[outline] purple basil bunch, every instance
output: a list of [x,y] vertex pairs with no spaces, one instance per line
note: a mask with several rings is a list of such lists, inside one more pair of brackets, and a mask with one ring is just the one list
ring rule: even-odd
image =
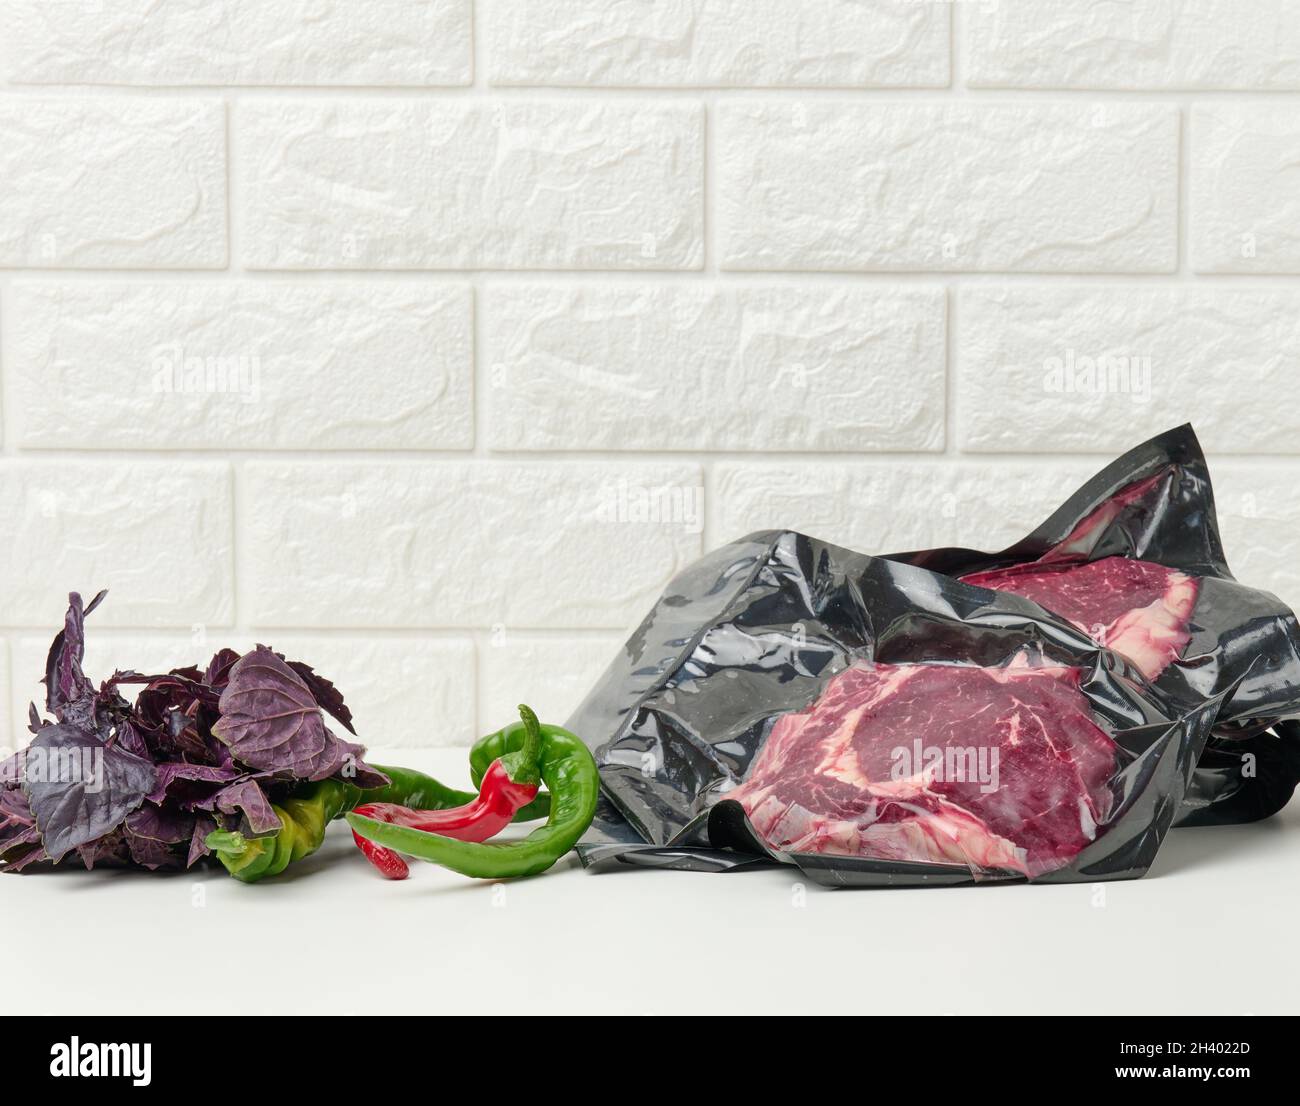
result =
[[[32,742],[0,765],[0,858],[9,872],[61,861],[73,851],[88,870],[98,864],[182,870],[209,853],[203,841],[212,829],[236,829],[248,836],[265,836],[281,828],[272,804],[301,782],[337,777],[363,787],[382,786],[387,778],[363,763],[364,748],[336,737],[325,724],[326,713],[354,735],[351,714],[335,686],[302,662],[290,661],[262,644],[244,655],[222,648],[203,668],[188,666],[155,676],[120,670],[97,688],[83,673],[84,620],[107,594],[101,591],[84,609],[79,593],[71,593],[64,627],[51,644],[44,678],[47,711],[56,721],[43,720],[34,704],[30,710]],[[118,690],[128,686],[141,687],[132,704]]]

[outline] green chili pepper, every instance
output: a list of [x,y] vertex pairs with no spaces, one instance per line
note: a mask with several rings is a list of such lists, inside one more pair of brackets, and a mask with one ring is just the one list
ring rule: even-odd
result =
[[[365,802],[389,802],[426,809],[442,809],[464,805],[475,797],[473,793],[450,788],[424,773],[404,768],[375,766],[391,779],[389,786],[363,790],[348,782],[332,779],[307,784],[292,797],[273,807],[283,826],[271,836],[249,837],[235,831],[217,830],[209,834],[205,841],[231,875],[246,882],[252,882],[282,873],[289,864],[315,852],[321,845],[329,822]],[[515,817],[521,821],[526,808]]]
[[[593,756],[579,737],[557,726],[544,726],[539,772],[551,798],[548,822],[518,841],[467,842],[350,813],[346,817],[354,831],[383,847],[436,863],[470,877],[494,879],[535,875],[551,867],[575,845],[594,817],[599,789],[599,777]],[[471,756],[471,773],[480,779],[487,765],[497,756],[514,752],[523,747],[526,731],[523,722],[516,723],[479,742]]]

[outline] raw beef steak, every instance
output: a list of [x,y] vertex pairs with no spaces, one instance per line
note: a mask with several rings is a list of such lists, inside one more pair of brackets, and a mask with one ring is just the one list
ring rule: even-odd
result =
[[973,871],[1007,868],[1033,877],[1065,865],[1094,838],[1112,809],[1108,782],[1116,767],[1116,746],[1095,721],[1079,688],[1081,668],[1031,665],[1021,660],[1002,668],[931,664],[854,664],[832,679],[809,709],[779,718],[742,783],[723,797],[741,802],[760,837],[779,850],[969,865]]
[[1191,637],[1187,627],[1198,595],[1198,580],[1178,571],[1147,561],[1116,556],[1085,563],[1030,563],[962,576],[963,582],[1023,596],[1070,621],[1099,643],[1129,658],[1148,679],[1154,679],[1181,654]]

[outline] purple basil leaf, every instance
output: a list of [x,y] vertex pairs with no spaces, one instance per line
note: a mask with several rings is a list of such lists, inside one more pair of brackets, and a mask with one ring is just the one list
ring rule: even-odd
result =
[[154,788],[147,797],[151,803],[162,804],[166,798],[179,792],[188,793],[205,790],[205,788],[184,788],[185,783],[212,785],[218,789],[236,779],[242,774],[235,768],[178,762],[167,762],[156,766],[157,778]]
[[46,863],[50,860],[39,844],[21,852],[16,852],[10,857],[6,857],[2,871],[6,873],[15,874],[23,872],[29,868]]
[[150,751],[146,742],[139,729],[128,719],[119,724],[116,733],[117,744],[126,751],[144,759],[152,759]]
[[39,845],[39,834],[25,794],[18,787],[0,787],[0,857],[24,846]]
[[295,670],[271,650],[260,645],[231,668],[229,681],[220,701],[221,717],[213,727],[214,735],[226,744],[237,762],[287,779],[320,780],[335,774],[350,755],[348,747],[327,730],[316,698]]
[[240,654],[231,648],[221,648],[210,660],[204,673],[203,682],[210,687],[222,688],[228,680],[230,669],[240,660]]
[[128,828],[125,834],[125,839],[132,862],[136,865],[152,871],[180,869],[183,865],[183,853],[174,846],[131,833]]
[[25,760],[25,752],[21,750],[0,762],[0,794],[7,787],[15,788],[21,785]]
[[30,805],[24,792],[18,786],[0,786],[0,828],[8,823],[28,825],[34,824],[34,819],[30,810]]
[[243,813],[243,824],[240,829],[248,836],[253,837],[266,836],[281,830],[282,823],[259,784],[253,780],[246,780],[230,785],[215,795],[215,808],[225,814]]
[[91,870],[98,865],[106,865],[110,867],[129,867],[134,860],[128,844],[125,832],[119,829],[85,845],[78,847],[76,851],[86,869]]
[[70,850],[103,836],[117,827],[127,815],[139,807],[155,785],[156,771],[151,763],[114,746],[106,746],[93,735],[67,724],[47,726],[32,740],[26,754],[23,788],[38,826],[45,851],[56,862]]
[[[112,683],[105,684],[98,693],[81,668],[84,652],[84,618],[95,610],[108,592],[101,591],[84,610],[79,593],[70,593],[64,628],[55,638],[47,656],[45,677],[47,708],[59,722],[93,734],[103,740],[108,738],[116,725],[129,711],[129,705],[116,691]],[[33,703],[29,714],[31,731],[39,732],[43,724]]]
[[189,666],[161,674],[143,674],[130,670],[117,670],[104,688],[114,687],[120,684],[144,684],[151,691],[163,687],[170,688],[177,697],[183,693],[188,700],[210,701],[214,706],[219,697],[204,680],[203,675],[196,667]]
[[351,712],[344,702],[342,694],[332,682],[316,673],[311,666],[299,661],[288,661],[287,664],[300,676],[311,692],[319,706],[335,718],[351,733],[355,735]]
[[345,751],[343,761],[334,775],[362,789],[368,789],[386,786],[391,782],[387,776],[364,762],[365,747],[359,744],[340,742]]
[[159,761],[186,760],[211,763],[217,743],[211,738],[210,723],[216,718],[219,695],[205,684],[195,681],[183,670],[164,675],[144,677],[149,682],[138,694],[129,720],[149,749],[152,758]]
[[183,854],[187,854],[192,840],[196,818],[192,814],[147,803],[127,817],[124,827],[127,842],[133,861],[150,870],[180,868],[183,862]]
[[18,873],[47,859],[40,843],[40,837],[24,793],[16,787],[0,787],[0,858],[4,863],[0,870],[9,873]]
[[217,823],[215,819],[206,813],[199,813],[196,818],[187,855],[186,868],[190,868],[202,857],[209,855],[210,851],[205,843],[208,834],[217,828]]
[[80,593],[70,593],[64,628],[54,638],[47,656],[45,682],[47,693],[47,709],[62,721],[66,708],[94,698],[94,687],[82,671],[81,664],[84,654],[84,617],[97,607],[107,593],[102,590],[84,610]]
[[190,814],[167,807],[147,802],[127,817],[125,827],[128,833],[134,836],[153,840],[166,844],[188,843],[192,835],[195,818]]

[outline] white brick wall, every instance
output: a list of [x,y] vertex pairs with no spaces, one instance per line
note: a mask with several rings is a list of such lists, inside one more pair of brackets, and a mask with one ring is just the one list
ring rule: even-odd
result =
[[[1238,576],[1300,600],[1300,93],[1300,20],[1292,0],[988,0],[621,0],[11,0],[0,6],[0,506],[10,539],[0,548],[0,724],[18,729],[69,589],[113,591],[91,624],[91,671],[184,663],[219,645],[267,641],[314,663],[349,693],[364,737],[377,746],[459,743],[510,718],[521,699],[558,718],[572,707],[669,576],[703,549],[758,526],[789,525],[879,552],[955,542],[993,547],[1021,535],[1104,460],[1153,432],[1191,418],[1212,455],[1226,540]],[[1052,390],[1052,364],[1127,356],[1143,383],[1136,394]]]

